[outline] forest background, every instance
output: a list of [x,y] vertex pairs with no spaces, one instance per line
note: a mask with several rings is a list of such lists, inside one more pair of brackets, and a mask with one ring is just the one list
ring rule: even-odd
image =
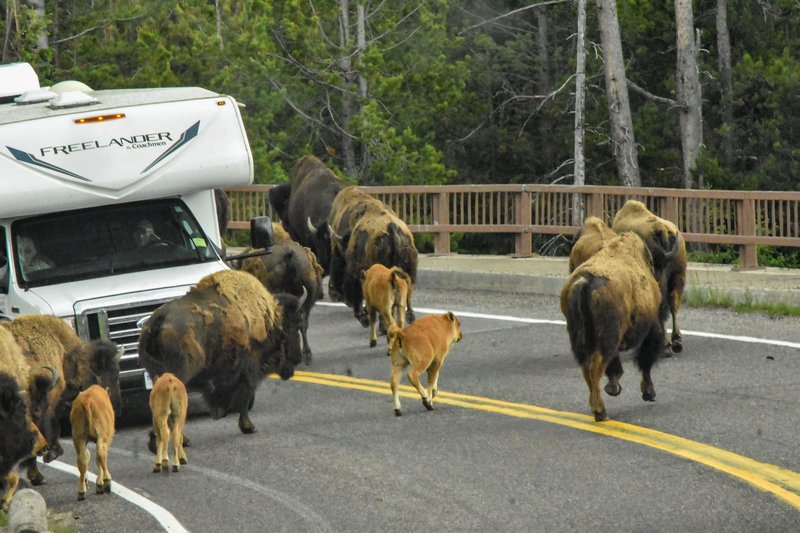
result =
[[[399,185],[457,183],[575,183],[575,119],[580,41],[585,49],[585,87],[582,109],[584,184],[623,185],[616,159],[621,149],[607,103],[606,57],[603,10],[615,9],[642,187],[697,187],[719,189],[800,190],[800,2],[794,0],[549,0],[542,2],[503,0],[205,0],[0,0],[4,32],[2,62],[27,61],[35,67],[42,85],[75,78],[95,89],[195,85],[231,95],[246,105],[243,114],[254,157],[256,183],[286,182],[293,161],[311,152],[354,183]],[[700,138],[691,179],[686,179],[682,158],[679,48],[680,18],[688,8],[690,37],[694,29]],[[585,10],[585,28],[579,15]]]

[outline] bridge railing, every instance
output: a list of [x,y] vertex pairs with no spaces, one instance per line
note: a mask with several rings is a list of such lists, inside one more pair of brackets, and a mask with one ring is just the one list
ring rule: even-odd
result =
[[[513,234],[515,238],[515,256],[532,256],[532,236],[536,234],[573,235],[587,216],[598,216],[610,225],[616,213],[629,198],[641,201],[656,214],[677,223],[687,242],[734,245],[739,248],[740,269],[758,268],[757,245],[800,247],[800,192],[769,192],[704,190],[524,184],[504,185],[373,186],[360,188],[384,202],[402,218],[413,232],[428,232],[434,235],[435,254],[449,254],[451,233],[496,233]],[[249,229],[249,218],[266,214],[276,217],[268,202],[267,193],[272,185],[250,185],[226,190],[232,202],[232,229]]]

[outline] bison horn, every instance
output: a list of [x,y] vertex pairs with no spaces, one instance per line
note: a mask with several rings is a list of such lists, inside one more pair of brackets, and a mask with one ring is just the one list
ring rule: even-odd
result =
[[329,235],[337,241],[341,242],[344,239],[339,235],[337,234],[331,226],[332,225],[328,224]]
[[307,298],[308,292],[305,286],[302,287],[303,291],[302,295],[298,297],[298,308],[301,308],[305,302]]
[[312,234],[316,234],[317,233],[317,229],[313,224],[310,217],[307,217],[307,225],[309,230]]
[[59,383],[61,378],[58,372],[54,367],[49,365],[45,365],[44,368],[48,370],[52,373],[52,377],[48,387],[48,391],[49,391],[56,387]]

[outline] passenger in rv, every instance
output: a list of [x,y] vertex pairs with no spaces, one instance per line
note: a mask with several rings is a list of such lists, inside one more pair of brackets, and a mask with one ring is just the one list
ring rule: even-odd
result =
[[21,268],[23,276],[30,273],[46,269],[52,268],[56,265],[46,256],[39,253],[33,239],[27,236],[23,236],[18,238],[19,255]]

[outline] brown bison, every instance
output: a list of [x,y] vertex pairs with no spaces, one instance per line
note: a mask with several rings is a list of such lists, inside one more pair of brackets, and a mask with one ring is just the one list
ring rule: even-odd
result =
[[[688,259],[684,237],[676,225],[672,222],[654,215],[641,201],[629,200],[615,216],[611,228],[616,232],[631,231],[639,235],[645,242],[653,255],[656,275],[662,291],[662,306],[669,309],[672,319],[672,328],[671,341],[666,345],[675,353],[682,352],[682,338],[677,317],[680,308],[685,285]],[[666,316],[666,311],[662,311],[662,315]]]
[[115,420],[114,409],[106,389],[98,385],[93,385],[77,395],[73,403],[70,414],[70,421],[72,429],[72,438],[76,453],[76,461],[79,475],[77,500],[84,501],[87,488],[87,473],[90,454],[88,447],[89,442],[94,442],[96,446],[96,458],[98,469],[96,480],[96,494],[111,493],[112,478],[108,466],[108,452],[115,433]]
[[642,240],[635,233],[625,232],[610,242],[587,261],[577,267],[567,280],[560,294],[561,309],[566,319],[572,352],[580,365],[589,390],[589,404],[596,421],[604,421],[608,418],[598,383],[604,373],[609,377],[604,391],[615,397],[622,391],[619,381],[623,371],[619,356],[621,350],[636,349],[635,361],[642,375],[641,387],[642,399],[653,402],[656,394],[649,372],[664,351],[664,335],[659,314],[661,297],[660,289],[654,275],[652,255]]
[[139,344],[139,358],[149,374],[155,378],[169,371],[189,387],[200,388],[214,418],[220,418],[229,412],[239,412],[238,426],[243,433],[253,433],[256,429],[249,416],[256,390],[267,374],[278,373],[282,379],[290,379],[302,356],[300,342],[302,298],[284,293],[273,295],[251,274],[234,270],[224,270],[205,277],[185,295],[161,306],[155,311],[142,328]]
[[277,213],[281,223],[286,229],[293,240],[304,246],[311,248],[326,274],[329,268],[330,240],[328,232],[328,218],[335,196],[349,184],[335,175],[325,164],[313,155],[307,155],[298,160],[293,167],[290,174],[290,182],[271,188],[268,194],[269,203]]
[[[423,317],[403,330],[395,325],[390,327],[388,332],[389,346],[387,355],[391,358],[392,368],[390,382],[393,398],[395,416],[402,416],[399,394],[399,383],[402,371],[410,366],[407,375],[409,381],[421,395],[423,405],[429,410],[433,410],[433,401],[438,391],[438,376],[444,361],[452,345],[462,339],[462,333],[459,319],[451,311],[440,315],[432,315]],[[421,385],[419,379],[423,372],[427,372],[427,391]]]
[[286,293],[295,295],[299,297],[305,295],[304,302],[301,310],[303,350],[304,362],[309,365],[312,359],[312,352],[308,343],[307,334],[309,315],[316,302],[322,298],[323,285],[322,287],[323,270],[317,261],[313,252],[308,248],[300,245],[292,240],[273,245],[270,254],[247,258],[242,261],[241,270],[248,272],[254,276],[272,293]]
[[569,259],[569,273],[573,272],[577,266],[581,264],[591,257],[617,235],[614,231],[609,228],[600,218],[591,216],[586,218],[583,225],[579,231],[575,234]]
[[[61,433],[59,412],[69,410],[69,406],[78,393],[93,384],[98,384],[109,390],[115,410],[121,412],[122,404],[119,383],[119,364],[124,348],[110,341],[96,340],[88,343],[79,338],[73,329],[60,319],[49,315],[21,315],[12,321],[3,323],[0,328],[6,328],[14,337],[17,344],[32,366],[51,367],[63,378],[48,394],[48,406],[46,412],[34,413],[33,419],[48,441],[48,450],[44,461],[49,462],[64,453],[58,440]],[[44,483],[44,478],[33,458],[22,463],[32,484],[37,485]]]
[[187,458],[184,448],[183,429],[186,422],[188,406],[188,394],[184,385],[173,373],[165,373],[157,378],[150,393],[149,401],[152,415],[153,434],[156,441],[156,457],[153,472],[169,472],[169,445],[172,444],[173,451],[172,472],[179,472],[179,465],[187,465]]
[[7,511],[13,496],[19,483],[19,476],[12,470],[16,465],[26,462],[35,461],[35,456],[46,451],[47,443],[34,420],[49,420],[56,417],[48,402],[49,393],[61,382],[58,372],[51,366],[43,367],[36,364],[32,365],[30,359],[23,354],[12,333],[6,328],[0,327],[0,484],[3,488],[1,501],[3,510]]
[[[360,274],[374,264],[381,264],[390,268],[396,265],[409,275],[412,284],[416,282],[418,255],[413,236],[406,224],[381,202],[353,187],[342,191],[336,199],[330,218],[332,247],[329,292],[332,299],[339,295],[341,300],[353,310],[356,318],[366,327],[370,324],[364,308]],[[408,323],[414,321],[414,313],[410,304],[405,312]]]
[[362,273],[362,289],[364,296],[366,310],[369,319],[370,339],[370,347],[377,346],[378,326],[379,316],[387,331],[391,325],[398,325],[402,329],[405,325],[405,314],[411,298],[411,281],[409,276],[398,267],[388,268],[380,264],[375,264]]

